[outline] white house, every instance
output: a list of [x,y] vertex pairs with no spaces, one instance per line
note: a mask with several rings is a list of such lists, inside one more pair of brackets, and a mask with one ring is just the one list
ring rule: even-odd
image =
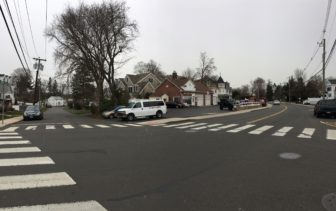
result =
[[327,96],[325,96],[329,99],[336,99],[336,79],[330,79],[326,81],[326,86]]
[[65,105],[65,101],[62,97],[58,96],[52,96],[47,99],[47,104],[52,106],[55,107],[59,106],[63,106]]

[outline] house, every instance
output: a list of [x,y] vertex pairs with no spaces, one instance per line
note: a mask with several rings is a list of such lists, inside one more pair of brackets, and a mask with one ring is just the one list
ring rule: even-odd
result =
[[[203,78],[202,82],[212,91],[213,95],[213,103],[216,104],[218,103],[220,99],[224,98],[228,99],[232,98],[232,89],[229,82],[224,82],[223,78],[220,76],[217,80],[213,78],[207,76]],[[199,81],[201,81],[200,79]]]
[[192,81],[191,79],[183,78],[179,78],[173,74],[173,77],[169,77],[164,80],[156,89],[154,93],[150,97],[150,99],[162,99],[167,102],[167,101],[171,101],[183,103],[186,103],[193,106],[206,106],[213,105],[213,94],[211,90],[204,84],[200,81]]
[[2,108],[3,98],[5,103],[5,108],[6,110],[12,108],[12,107],[15,103],[14,91],[14,87],[11,83],[11,81],[10,80],[7,84],[6,81],[4,84],[3,81],[5,76],[3,75],[1,75],[0,78],[1,83],[0,84],[0,100],[1,104],[0,108],[1,106]]
[[52,106],[54,107],[61,106],[65,106],[65,101],[62,97],[58,96],[50,96],[47,100],[47,104]]
[[158,77],[151,73],[145,73],[143,74],[138,74],[136,75],[128,74],[123,78],[117,79],[116,82],[118,88],[128,92],[131,98],[139,98],[137,97],[144,98],[148,98],[150,94],[154,93],[155,90],[161,83],[162,82]]
[[336,99],[336,79],[330,79],[326,81],[326,93],[327,91],[326,97],[329,99]]

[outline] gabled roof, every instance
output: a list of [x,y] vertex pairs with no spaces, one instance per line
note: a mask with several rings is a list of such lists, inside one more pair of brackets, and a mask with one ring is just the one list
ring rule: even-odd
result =
[[127,75],[130,79],[133,84],[135,84],[141,80],[141,79],[145,77],[149,74],[152,74],[150,73],[145,73],[141,74],[134,75],[130,74],[127,74]]
[[336,79],[329,79],[328,81],[332,84],[336,84]]
[[217,83],[224,83],[224,81],[222,77],[220,76],[217,81]]
[[166,78],[172,83],[178,87],[178,88],[182,89],[181,87],[187,83],[190,79],[188,79],[183,77],[175,79],[171,77]]
[[196,87],[196,92],[207,93],[207,92],[210,93],[212,92],[205,84],[200,81],[196,81],[194,82]]

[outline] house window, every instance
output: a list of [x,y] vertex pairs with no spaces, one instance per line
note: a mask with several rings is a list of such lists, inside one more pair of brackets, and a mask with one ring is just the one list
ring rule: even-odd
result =
[[331,91],[331,87],[328,87],[327,90],[328,92]]
[[133,91],[132,87],[129,87],[129,93],[132,93]]

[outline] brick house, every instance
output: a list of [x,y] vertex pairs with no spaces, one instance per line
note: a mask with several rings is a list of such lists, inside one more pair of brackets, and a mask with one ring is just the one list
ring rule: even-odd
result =
[[156,88],[155,92],[151,95],[150,99],[156,99],[160,98],[166,101],[172,101],[177,102],[186,103],[193,106],[208,106],[214,104],[213,99],[213,94],[211,90],[204,84],[200,81],[193,81],[187,78],[183,78],[171,77],[172,78],[167,78]]

